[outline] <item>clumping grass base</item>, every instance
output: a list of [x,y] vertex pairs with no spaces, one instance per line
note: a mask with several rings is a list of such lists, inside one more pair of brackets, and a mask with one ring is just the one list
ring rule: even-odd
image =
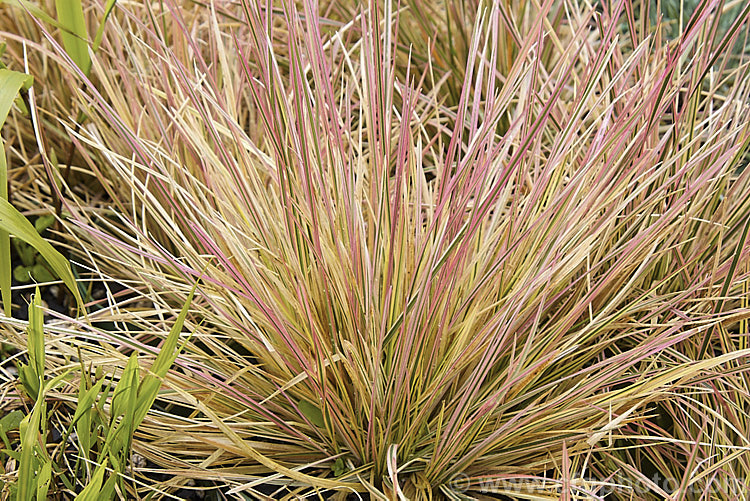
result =
[[[748,335],[750,267],[750,170],[743,169],[750,139],[750,86],[746,45],[750,7],[717,1],[704,1],[675,28],[639,2],[501,1],[479,5],[469,1],[389,3],[221,1],[202,3],[167,0],[159,3],[119,2],[109,15],[88,73],[68,54],[55,24],[16,7],[0,6],[0,27],[8,40],[4,64],[33,74],[36,127],[16,109],[6,131],[13,203],[41,215],[61,208],[53,237],[76,265],[82,283],[104,284],[105,298],[86,297],[87,315],[57,315],[45,325],[48,378],[71,371],[46,395],[61,430],[72,425],[80,388],[110,377],[114,388],[138,364],[143,375],[174,338],[166,336],[186,303],[179,353],[128,446],[149,465],[129,463],[115,493],[123,498],[168,497],[190,479],[213,480],[235,499],[316,497],[388,499],[742,499],[750,473],[750,380]],[[62,461],[50,484],[56,493],[71,497],[95,480],[95,464],[66,485],[57,479],[68,466]],[[28,409],[30,399],[10,380],[0,395],[6,409]],[[105,1],[83,2],[91,34],[108,10]],[[8,343],[25,348],[24,324],[5,318]],[[111,393],[100,398],[102,417],[112,413]],[[165,482],[147,481],[147,469],[171,475]],[[81,459],[80,435],[65,460]],[[106,440],[85,451],[94,464]],[[13,484],[16,469],[6,462],[5,485]]]

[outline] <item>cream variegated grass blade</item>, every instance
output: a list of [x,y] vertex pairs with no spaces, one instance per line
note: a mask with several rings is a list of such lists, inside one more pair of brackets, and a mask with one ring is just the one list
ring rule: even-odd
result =
[[[147,350],[164,328],[163,314],[184,303],[197,277],[203,277],[188,317],[191,326],[200,324],[166,377],[159,408],[146,414],[133,447],[171,474],[219,479],[240,492],[268,483],[301,495],[328,490],[368,492],[383,499],[479,496],[493,478],[526,481],[533,495],[493,483],[492,491],[520,499],[592,498],[621,480],[644,483],[651,471],[677,479],[679,489],[711,492],[713,478],[744,479],[750,463],[735,439],[747,431],[746,351],[748,248],[743,229],[750,211],[748,173],[739,169],[748,144],[747,63],[732,64],[731,49],[746,28],[747,13],[740,12],[725,36],[709,30],[718,1],[701,6],[679,39],[665,44],[660,31],[628,1],[610,2],[600,12],[572,2],[491,3],[448,2],[445,22],[469,16],[450,30],[462,42],[439,47],[449,28],[415,15],[417,4],[357,7],[334,1],[328,11],[313,2],[283,3],[274,10],[248,0],[235,5],[218,3],[186,9],[179,1],[164,3],[173,28],[166,33],[151,6],[127,5],[109,19],[87,83],[68,63],[66,88],[89,117],[84,127],[67,126],[83,159],[79,170],[105,187],[111,201],[90,206],[82,189],[67,229],[94,270],[132,287],[132,303],[113,301],[95,317],[120,322],[109,337],[83,330],[85,358],[125,366],[117,346]],[[64,48],[48,38],[47,56],[65,65]],[[470,480],[465,493],[450,482],[462,474]]]

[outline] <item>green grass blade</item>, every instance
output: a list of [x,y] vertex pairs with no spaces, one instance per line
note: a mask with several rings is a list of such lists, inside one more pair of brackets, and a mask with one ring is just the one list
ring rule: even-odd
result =
[[83,310],[83,302],[71,270],[70,265],[63,255],[53,248],[51,244],[41,237],[31,223],[16,209],[6,200],[0,199],[0,230],[10,233],[35,248],[47,262],[51,268],[58,276],[73,294],[79,308]]
[[19,424],[21,447],[20,463],[18,473],[18,499],[45,499],[51,480],[51,460],[46,451],[45,445],[47,433],[47,416],[45,396],[48,391],[55,387],[71,373],[67,370],[45,383],[44,378],[45,354],[43,324],[43,313],[40,308],[41,303],[38,287],[29,308],[28,346],[29,366],[25,368],[30,381],[34,380],[37,386],[34,408]]
[[43,314],[39,308],[41,303],[38,287],[28,308],[29,323],[27,329],[27,337],[28,365],[20,365],[20,379],[30,397],[37,401],[40,399],[44,384],[45,352],[43,326]]
[[8,114],[20,90],[27,85],[33,79],[30,75],[6,69],[0,69],[0,126],[4,124]]
[[108,1],[105,7],[105,12],[101,22],[97,30],[92,48],[92,52],[96,53],[101,44],[102,39],[106,22],[109,16],[113,10],[116,4],[116,0],[108,0]]
[[106,471],[107,462],[106,459],[99,465],[98,465],[92,478],[88,485],[75,497],[75,501],[96,501],[100,500],[100,493],[104,475]]
[[43,400],[39,400],[34,406],[32,411],[20,424],[21,448],[21,456],[18,473],[18,494],[17,499],[22,500],[33,499],[33,494],[36,490],[37,480],[35,472],[39,464],[38,446],[39,438],[45,436],[40,427],[44,417],[46,404]]
[[153,403],[158,393],[162,378],[164,377],[176,358],[180,350],[176,350],[178,340],[188,313],[197,285],[197,282],[193,287],[174,324],[160,350],[151,368],[150,373],[144,377],[139,389],[138,396],[137,409],[134,419],[134,429],[138,426]]
[[132,354],[114,391],[112,401],[111,425],[107,435],[103,452],[108,452],[113,468],[117,471],[116,455],[128,447],[131,435],[135,427],[133,423],[133,415],[135,411],[139,384],[139,367],[136,353]]
[[88,38],[82,4],[81,0],[56,0],[55,4],[56,8],[58,21],[63,27],[61,35],[64,48],[73,61],[77,64],[84,74],[88,75],[91,67],[91,61],[88,50]]
[[107,480],[102,488],[101,488],[99,497],[96,499],[100,500],[104,500],[108,501],[113,499],[115,494],[115,488],[117,480],[121,476],[112,474]]
[[[32,77],[26,74],[5,69],[0,69],[0,129],[4,123],[8,114],[21,88],[27,84]],[[0,229],[0,292],[3,303],[3,308],[5,316],[11,316],[11,309],[12,305],[11,292],[12,277],[10,247],[10,238],[7,231]],[[8,200],[7,181],[7,168],[4,147],[0,155],[0,198]]]
[[51,468],[52,464],[50,460],[46,460],[40,469],[37,479],[36,494],[36,501],[44,501],[48,499],[47,495],[51,481]]
[[111,411],[113,419],[126,414],[131,400],[130,396],[131,392],[137,391],[138,377],[139,374],[137,356],[134,352],[130,357],[127,364],[124,369],[119,381],[114,390],[112,398]]
[[82,456],[88,458],[90,453],[93,441],[91,426],[92,416],[94,409],[95,400],[101,391],[105,379],[100,379],[93,387],[87,390],[84,385],[80,385],[77,407],[69,429],[65,436],[64,444],[66,442],[71,430],[75,427]]
[[[12,267],[10,237],[8,231],[0,228],[0,294],[2,299],[4,315],[8,317],[12,316]],[[6,201],[8,196],[7,187],[7,169],[4,146],[0,152],[0,198]]]
[[37,287],[33,298],[28,308],[29,322],[27,331],[28,341],[29,367],[32,373],[37,391],[33,396],[38,402],[44,383],[45,351],[45,345],[43,325],[43,313],[40,308],[41,302],[39,288]]
[[1,418],[0,419],[0,438],[7,449],[11,449],[11,445],[7,435],[8,432],[17,430],[24,416],[20,410],[13,410]]

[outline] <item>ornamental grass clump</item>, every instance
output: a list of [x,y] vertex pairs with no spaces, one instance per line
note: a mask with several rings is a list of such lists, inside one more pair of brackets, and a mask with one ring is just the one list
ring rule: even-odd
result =
[[[49,141],[71,140],[76,148],[71,185],[45,192],[50,208],[57,190],[65,206],[59,233],[91,280],[119,285],[86,316],[48,329],[60,367],[74,355],[87,364],[124,368],[134,351],[145,367],[196,283],[181,350],[153,407],[133,436],[133,451],[174,480],[130,485],[130,496],[174,489],[193,478],[216,480],[238,497],[355,496],[382,499],[612,499],[727,499],[743,489],[750,470],[748,367],[750,172],[743,167],[750,137],[748,62],[743,55],[750,5],[723,16],[730,3],[704,0],[673,40],[637,2],[529,2],[521,11],[500,1],[468,11],[466,44],[441,26],[440,48],[419,24],[419,3],[321,6],[312,0],[278,3],[242,2],[118,4],[110,15],[88,76],[69,58],[53,26],[24,24],[29,61],[43,61],[62,77],[48,82],[41,64],[29,64],[42,101],[46,91],[70,98],[70,111],[45,118]],[[107,9],[103,1],[92,1],[86,11],[91,26]]]

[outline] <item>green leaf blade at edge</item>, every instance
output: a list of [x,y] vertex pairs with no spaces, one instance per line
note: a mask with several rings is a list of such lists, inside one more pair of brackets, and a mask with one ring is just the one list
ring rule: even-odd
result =
[[11,108],[19,92],[33,77],[28,74],[6,69],[0,69],[0,126],[4,124]]
[[[11,254],[10,235],[4,228],[0,230],[0,295],[3,305],[3,312],[6,317],[12,317],[12,280],[13,274]],[[7,202],[7,169],[4,145],[0,139],[0,173],[0,199]]]
[[85,75],[89,74],[91,67],[91,61],[88,50],[89,45],[85,19],[81,0],[55,0],[55,3],[58,21],[64,29],[61,32],[63,46],[68,54]]
[[[3,125],[20,90],[33,78],[27,74],[5,69],[0,69],[0,129]],[[0,297],[2,298],[4,315],[10,317],[12,314],[12,280],[10,240],[9,234],[3,227],[0,231]],[[7,166],[4,145],[0,139],[2,147],[0,154],[0,198],[7,201],[8,197],[7,183]]]
[[11,234],[35,248],[47,262],[52,269],[74,295],[79,310],[84,310],[82,298],[71,270],[70,264],[61,253],[56,250],[50,243],[40,236],[32,224],[14,207],[6,200],[0,198],[0,230]]

